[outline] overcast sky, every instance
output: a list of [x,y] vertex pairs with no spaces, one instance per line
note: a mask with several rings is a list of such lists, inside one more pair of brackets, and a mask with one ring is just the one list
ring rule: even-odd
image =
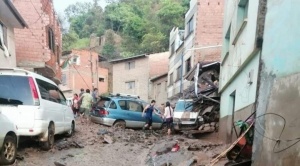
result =
[[[63,14],[64,11],[69,5],[74,4],[77,2],[93,2],[93,0],[53,0],[54,4],[55,11],[58,13]],[[105,7],[106,3],[106,1],[104,0],[100,0],[100,4],[102,7],[103,8]]]

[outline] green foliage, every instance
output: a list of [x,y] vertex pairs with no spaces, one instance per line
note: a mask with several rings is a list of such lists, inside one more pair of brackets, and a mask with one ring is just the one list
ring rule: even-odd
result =
[[[65,43],[63,48],[83,47],[86,43],[86,39],[93,33],[98,36],[105,35],[106,40],[101,51],[102,54],[109,58],[115,58],[119,56],[125,56],[125,57],[139,54],[160,52],[168,50],[169,44],[169,36],[170,30],[174,27],[184,28],[184,17],[189,5],[189,0],[110,0],[111,3],[106,6],[105,11],[98,5],[98,0],[94,0],[94,3],[77,3],[68,7],[65,11],[67,17],[70,24],[70,28],[69,32],[65,34],[63,38]],[[122,37],[121,44],[117,44],[114,35],[115,33]]]

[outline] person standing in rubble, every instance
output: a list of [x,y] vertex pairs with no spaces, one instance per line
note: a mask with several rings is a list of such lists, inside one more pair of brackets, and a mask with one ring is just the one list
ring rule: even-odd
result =
[[156,102],[155,100],[152,100],[150,105],[147,105],[143,111],[142,116],[143,117],[147,118],[146,119],[146,123],[143,128],[144,131],[147,128],[151,130],[152,130],[152,116],[153,112],[158,115],[161,115],[155,110],[154,106]]
[[164,115],[163,116],[166,122],[167,128],[168,129],[167,134],[169,135],[171,134],[171,130],[173,126],[173,120],[174,112],[172,107],[171,106],[170,102],[166,102],[166,106],[164,111]]
[[98,99],[98,89],[96,88],[95,87],[93,93],[92,91],[93,102],[96,103]]
[[85,120],[89,121],[90,112],[92,108],[93,100],[93,98],[91,94],[90,95],[90,90],[88,89],[86,89],[86,93],[82,94],[81,98],[80,99],[81,102],[82,100],[79,111],[81,115],[80,114],[81,118],[81,122],[84,123]]

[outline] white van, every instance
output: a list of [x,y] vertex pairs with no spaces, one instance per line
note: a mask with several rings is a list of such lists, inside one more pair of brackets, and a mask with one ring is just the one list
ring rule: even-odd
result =
[[37,138],[41,143],[42,148],[46,150],[51,149],[54,143],[54,135],[65,133],[69,136],[71,136],[75,129],[75,122],[72,110],[67,106],[66,99],[62,93],[54,82],[42,76],[35,73],[20,69],[14,69],[0,68],[0,108],[3,114],[7,116],[13,123],[15,123],[18,129],[17,131],[19,136],[28,136]]

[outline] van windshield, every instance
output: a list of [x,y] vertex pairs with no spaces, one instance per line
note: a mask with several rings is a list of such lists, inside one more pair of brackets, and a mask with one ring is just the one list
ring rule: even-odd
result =
[[33,99],[29,83],[29,78],[25,76],[14,76],[4,75],[0,75],[0,104],[3,105],[34,105]]
[[193,101],[187,101],[181,100],[183,101],[179,101],[176,103],[175,110],[173,111],[178,112],[184,112],[188,111],[188,112],[192,111],[193,107],[192,104],[193,106]]

